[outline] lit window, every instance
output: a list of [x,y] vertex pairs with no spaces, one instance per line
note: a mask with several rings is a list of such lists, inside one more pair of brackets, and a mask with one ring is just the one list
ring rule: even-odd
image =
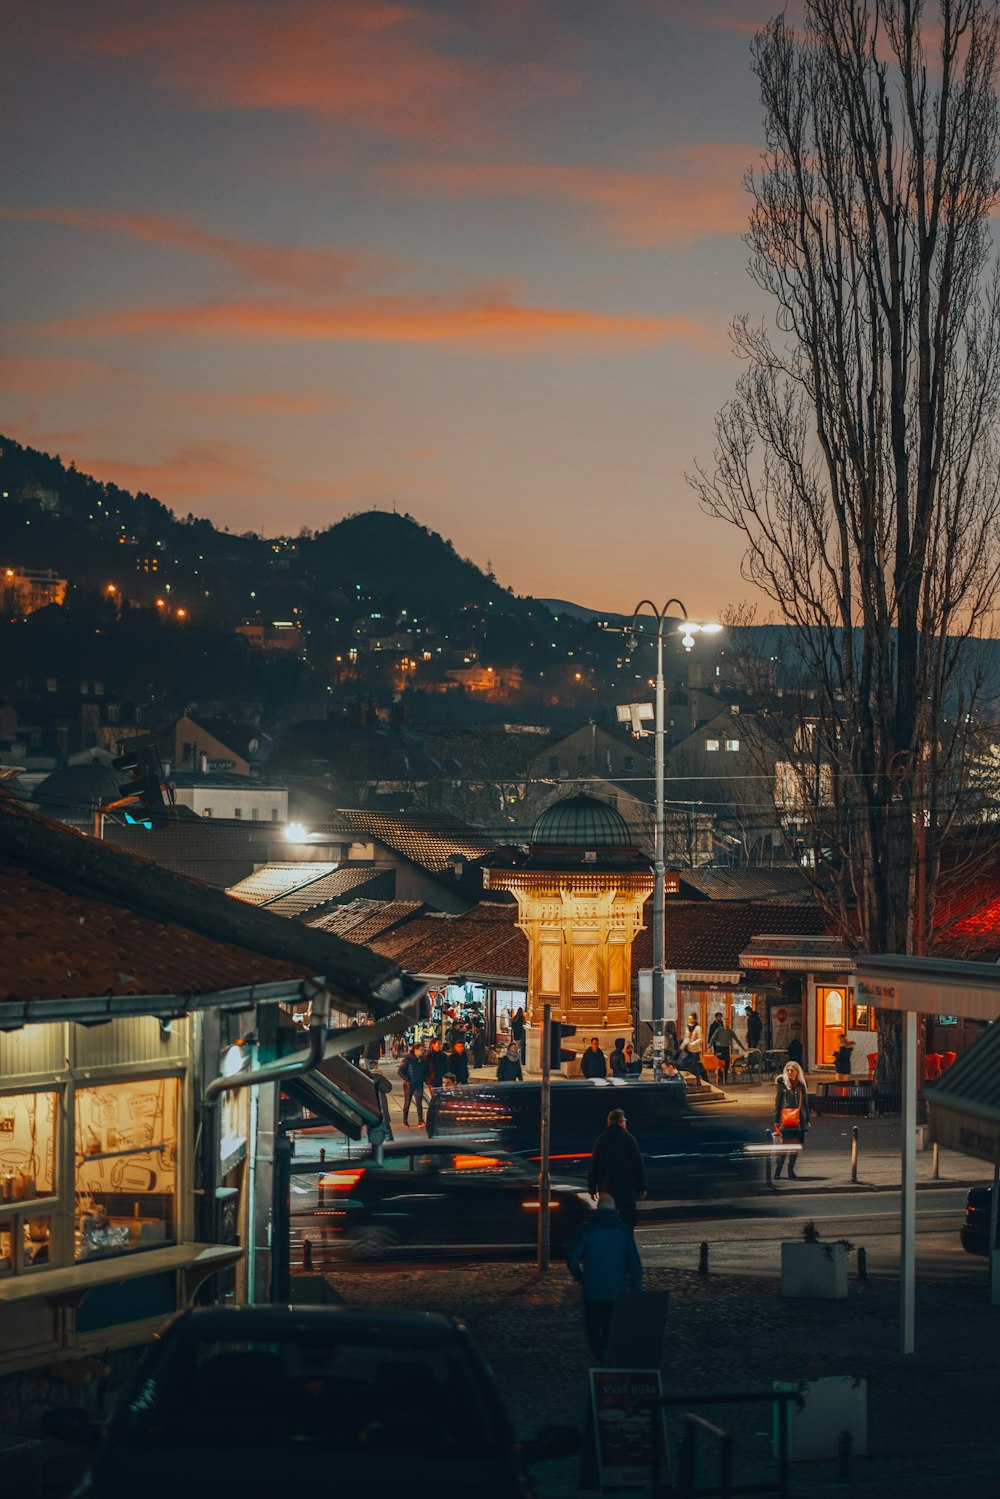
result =
[[76,1190],[75,1259],[91,1259],[175,1241],[178,1078],[158,1078],[105,1084],[76,1091],[75,1184]]
[[740,748],[740,741],[737,739],[726,739],[725,744],[726,751],[734,752],[738,752]]
[[707,752],[717,752],[720,748],[720,743],[719,739],[706,739],[705,747]]

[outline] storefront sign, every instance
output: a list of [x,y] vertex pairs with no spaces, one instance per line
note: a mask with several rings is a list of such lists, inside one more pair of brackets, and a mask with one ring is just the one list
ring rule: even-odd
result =
[[656,1443],[661,1475],[667,1472],[665,1429],[662,1410],[649,1408],[649,1403],[662,1397],[660,1370],[591,1369],[590,1374],[593,1423],[601,1492],[648,1491]]

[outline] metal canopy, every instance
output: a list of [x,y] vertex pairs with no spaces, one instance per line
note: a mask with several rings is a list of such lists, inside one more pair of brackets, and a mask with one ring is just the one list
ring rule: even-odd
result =
[[990,1021],[1000,1017],[1000,966],[984,963],[884,954],[857,957],[856,962],[855,996],[880,1008],[903,1012],[930,1014],[959,1014],[965,1017]]
[[1000,1164],[1000,1026],[992,1026],[939,1080],[925,1088],[933,1138],[946,1147],[995,1165]]

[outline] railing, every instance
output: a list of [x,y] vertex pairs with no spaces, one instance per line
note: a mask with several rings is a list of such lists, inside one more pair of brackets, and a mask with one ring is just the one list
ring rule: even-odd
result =
[[[782,1408],[778,1422],[778,1474],[776,1483],[733,1484],[734,1437],[731,1433],[691,1411],[685,1412],[685,1431],[679,1447],[677,1484],[670,1492],[685,1499],[729,1499],[734,1495],[775,1494],[781,1499],[789,1499],[789,1436],[787,1412]],[[720,1405],[724,1404],[777,1403],[785,1407],[792,1401],[801,1409],[804,1397],[796,1390],[772,1390],[761,1392],[670,1396],[644,1402],[644,1408],[651,1410],[699,1404]],[[700,1432],[719,1442],[719,1480],[717,1485],[698,1488],[695,1483],[697,1451],[697,1439]],[[658,1498],[663,1493],[660,1457],[660,1442],[653,1441],[649,1493]]]

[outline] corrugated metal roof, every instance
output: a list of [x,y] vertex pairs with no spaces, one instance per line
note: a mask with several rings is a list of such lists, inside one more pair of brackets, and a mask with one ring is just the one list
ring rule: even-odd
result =
[[1000,1162],[1000,1024],[993,1022],[978,1041],[936,1081],[925,1086],[925,1094],[933,1137],[945,1146],[984,1161]]
[[315,863],[271,863],[228,888],[228,894],[254,905],[265,905],[301,886],[314,881],[337,870],[338,864],[329,862]]

